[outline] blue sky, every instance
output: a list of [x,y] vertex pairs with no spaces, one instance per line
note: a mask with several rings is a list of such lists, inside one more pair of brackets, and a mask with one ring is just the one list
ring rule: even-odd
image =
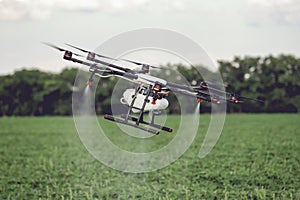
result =
[[66,66],[70,64],[60,59],[59,54],[42,45],[39,41],[46,41],[60,45],[66,42],[90,49],[95,49],[98,45],[116,35],[131,30],[149,27],[169,29],[186,35],[202,46],[214,60],[230,60],[235,56],[265,56],[271,54],[289,53],[300,57],[300,0],[294,0],[197,0],[175,0],[171,1],[163,0],[152,1],[148,0],[30,0],[0,0],[0,41],[1,45],[0,54],[0,74],[7,74],[21,68],[36,68],[47,71],[58,72]]

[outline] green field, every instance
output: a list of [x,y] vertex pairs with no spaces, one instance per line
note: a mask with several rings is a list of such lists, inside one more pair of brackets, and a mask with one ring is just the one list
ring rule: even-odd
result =
[[[300,114],[236,114],[227,116],[225,126],[219,141],[210,154],[202,159],[198,158],[199,149],[209,120],[209,115],[201,115],[199,134],[190,148],[178,161],[167,167],[154,172],[138,174],[123,173],[107,167],[92,157],[85,149],[77,135],[72,117],[8,118],[0,118],[0,199],[196,199],[300,199]],[[118,142],[120,135],[114,126],[100,118],[100,122],[112,134],[108,137]],[[170,135],[160,134],[148,142],[150,143],[156,141],[158,146],[170,139]],[[177,124],[178,116],[169,116],[171,123]]]

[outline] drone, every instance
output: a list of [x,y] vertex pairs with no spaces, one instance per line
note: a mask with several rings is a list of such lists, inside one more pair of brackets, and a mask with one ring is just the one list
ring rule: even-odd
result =
[[[163,110],[167,109],[169,103],[167,99],[171,90],[174,93],[191,97],[196,99],[199,104],[204,101],[216,104],[228,103],[226,102],[237,104],[241,103],[245,100],[263,102],[262,100],[245,97],[219,89],[214,83],[206,81],[201,81],[199,85],[194,87],[166,81],[166,80],[150,75],[150,68],[160,68],[148,64],[121,58],[113,58],[90,51],[68,44],[65,45],[87,54],[85,60],[76,57],[85,57],[80,54],[75,53],[69,50],[61,48],[55,45],[48,43],[43,43],[59,51],[64,52],[63,57],[65,60],[81,64],[89,67],[90,76],[86,83],[88,87],[92,86],[95,76],[102,77],[108,77],[113,76],[121,78],[133,83],[137,86],[133,90],[133,88],[126,89],[120,102],[127,105],[127,113],[121,114],[119,118],[108,114],[103,115],[105,119],[118,123],[127,125],[147,132],[153,134],[158,135],[160,131],[173,132],[172,128],[155,123],[155,117],[161,114]],[[112,62],[108,62],[102,59],[108,59],[112,61],[124,61],[139,66],[139,70],[135,70],[117,65]],[[144,113],[148,112],[152,113],[150,121],[144,120]],[[147,125],[149,126],[141,126],[141,124]]]

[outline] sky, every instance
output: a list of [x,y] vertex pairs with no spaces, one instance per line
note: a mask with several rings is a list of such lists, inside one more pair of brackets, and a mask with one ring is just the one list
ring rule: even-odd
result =
[[41,44],[41,40],[62,46],[66,42],[91,50],[95,49],[100,44],[121,33],[142,28],[159,28],[172,30],[187,36],[203,47],[214,61],[221,60],[231,60],[236,56],[266,56],[271,54],[276,55],[283,53],[290,54],[300,57],[300,0],[294,0],[174,0],[170,1],[166,0],[0,0],[0,75],[10,74],[19,69],[38,69],[53,72],[60,72],[64,67],[74,65],[62,60],[58,53]]

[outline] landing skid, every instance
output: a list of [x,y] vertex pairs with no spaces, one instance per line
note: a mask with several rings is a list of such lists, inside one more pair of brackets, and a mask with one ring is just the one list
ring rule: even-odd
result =
[[[139,122],[143,124],[144,124],[160,129],[164,131],[171,132],[173,131],[172,128],[167,127],[165,126],[161,126],[161,125],[150,122],[148,122],[143,120]],[[132,117],[133,116],[129,116],[128,119],[129,120],[136,122],[138,121],[138,118]],[[122,118],[126,118],[126,115],[122,114],[121,117]]]
[[121,119],[108,115],[104,115],[104,119],[105,119],[119,123],[131,126],[135,128],[137,128],[144,131],[148,132],[152,134],[158,135],[159,134],[159,130],[157,130],[145,127],[138,125],[135,123],[131,123],[123,119]]

